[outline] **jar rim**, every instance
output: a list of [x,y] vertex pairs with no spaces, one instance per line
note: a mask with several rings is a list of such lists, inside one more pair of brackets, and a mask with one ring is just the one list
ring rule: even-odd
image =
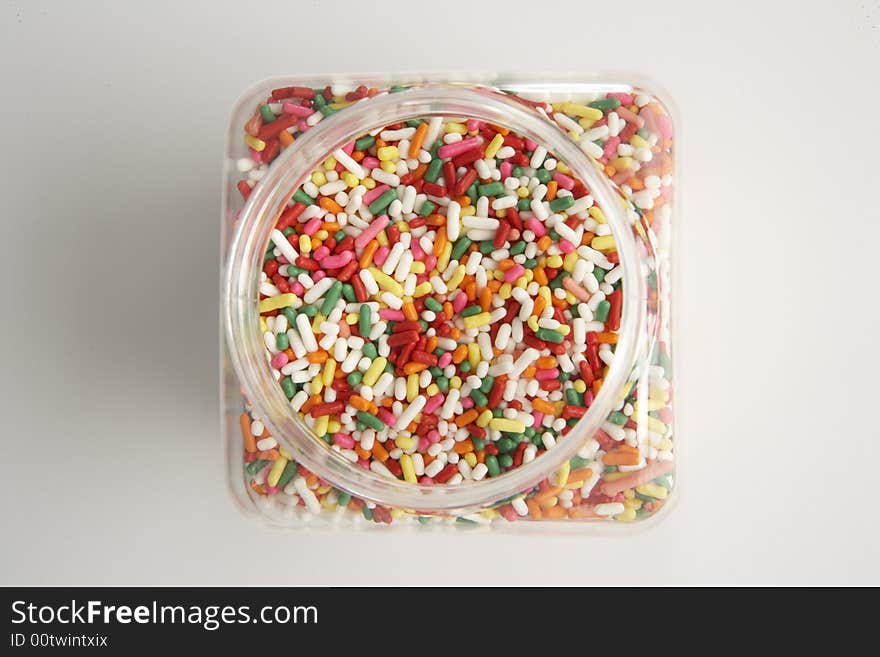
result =
[[[224,264],[221,312],[230,360],[250,404],[282,448],[316,475],[353,495],[383,506],[426,512],[459,515],[480,510],[537,485],[574,456],[602,424],[619,401],[619,394],[637,360],[637,338],[644,324],[644,288],[637,242],[619,198],[592,158],[553,123],[517,99],[494,88],[470,84],[428,82],[364,99],[318,122],[278,156],[250,194],[241,211]],[[351,140],[390,123],[428,116],[463,116],[502,125],[544,146],[584,181],[611,230],[620,256],[624,294],[618,343],[605,382],[585,414],[559,443],[531,462],[494,477],[454,486],[414,484],[380,475],[351,462],[319,440],[293,410],[268,365],[258,312],[260,272],[270,233],[295,190],[307,179],[317,164]]]

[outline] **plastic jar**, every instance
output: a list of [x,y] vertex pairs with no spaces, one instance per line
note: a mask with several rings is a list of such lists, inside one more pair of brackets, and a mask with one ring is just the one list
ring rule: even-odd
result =
[[[596,521],[630,521],[650,517],[665,505],[674,485],[669,316],[669,272],[673,161],[672,124],[667,108],[651,91],[616,81],[532,80],[512,79],[468,82],[435,76],[427,80],[414,77],[402,80],[368,78],[268,80],[246,92],[232,111],[227,147],[223,201],[221,296],[221,377],[224,436],[230,486],[241,507],[274,524],[297,526],[304,522],[385,525],[449,522],[504,525],[513,520]],[[505,128],[541,146],[567,165],[573,178],[583,182],[594,202],[584,220],[608,225],[614,244],[609,267],[604,273],[624,290],[613,360],[604,350],[607,365],[601,385],[585,413],[556,445],[528,463],[497,476],[460,485],[422,485],[379,474],[349,461],[316,437],[293,409],[268,364],[258,305],[261,298],[260,275],[272,231],[296,189],[337,149],[361,136],[393,123],[439,116],[460,118]],[[285,88],[310,88],[329,97],[332,109],[290,127],[297,139],[273,147],[252,135],[246,144],[243,126],[252,132],[261,107],[280,109]],[[293,469],[283,487],[267,485],[274,468],[276,484],[281,471]],[[271,156],[271,164],[253,161],[259,145]],[[602,110],[582,116],[591,103]]]

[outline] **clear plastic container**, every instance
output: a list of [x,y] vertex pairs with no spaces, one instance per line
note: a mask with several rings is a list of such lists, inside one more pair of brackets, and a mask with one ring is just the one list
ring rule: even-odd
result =
[[[246,92],[232,110],[224,168],[221,291],[221,387],[224,439],[230,488],[243,510],[274,525],[490,525],[494,527],[617,525],[649,518],[668,505],[675,478],[670,325],[670,257],[674,170],[673,123],[667,103],[652,89],[619,79],[446,77],[413,75],[400,77],[282,78],[263,81]],[[491,135],[510,134],[521,140],[525,157],[543,147],[539,167],[519,166],[524,189],[534,196],[542,175],[555,193],[572,180],[583,185],[591,201],[578,202],[578,213],[552,213],[547,225],[567,221],[578,229],[575,255],[589,262],[572,273],[570,265],[546,269],[581,284],[553,289],[561,307],[579,307],[590,321],[585,345],[571,325],[558,351],[559,364],[559,394],[549,393],[556,416],[533,412],[534,424],[509,453],[509,469],[476,481],[465,476],[498,452],[500,432],[470,425],[484,447],[464,458],[445,456],[444,469],[462,471],[448,484],[368,467],[360,443],[348,451],[315,435],[313,419],[302,420],[270,364],[265,313],[259,312],[267,291],[260,283],[265,260],[284,256],[269,242],[282,214],[298,202],[293,193],[323,168],[346,173],[338,161],[326,159],[354,141],[389,126],[411,127],[436,117],[462,132],[461,139],[477,139],[484,155]],[[404,444],[387,437],[389,451],[403,459],[426,450],[409,445],[424,437],[415,432]],[[614,330],[595,328],[613,302],[618,305]],[[329,204],[320,220],[335,227],[334,206]],[[396,215],[404,224],[422,215],[411,212]],[[354,236],[361,230],[351,223],[338,229]],[[529,208],[517,213],[522,223],[535,215]],[[503,160],[486,158],[494,170]],[[538,237],[524,228],[521,239]],[[428,163],[427,143],[420,164]]]

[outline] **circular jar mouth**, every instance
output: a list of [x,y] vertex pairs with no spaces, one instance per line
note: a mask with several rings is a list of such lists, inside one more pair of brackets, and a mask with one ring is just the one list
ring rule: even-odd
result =
[[[637,337],[644,325],[645,280],[641,274],[638,244],[620,199],[595,162],[552,122],[531,107],[495,89],[465,85],[427,83],[361,100],[319,122],[279,155],[250,194],[240,214],[227,257],[223,282],[222,314],[230,358],[247,399],[282,448],[319,477],[359,498],[384,506],[427,513],[459,515],[479,511],[537,485],[574,456],[602,424],[620,400],[620,393],[636,361]],[[457,485],[423,485],[386,477],[352,463],[317,438],[290,406],[267,361],[258,312],[260,271],[269,235],[293,193],[331,152],[365,133],[391,123],[432,116],[464,117],[501,125],[541,145],[568,165],[574,175],[584,182],[603,213],[615,240],[622,270],[623,302],[621,323],[615,355],[601,389],[580,421],[553,447],[533,461],[495,477]]]

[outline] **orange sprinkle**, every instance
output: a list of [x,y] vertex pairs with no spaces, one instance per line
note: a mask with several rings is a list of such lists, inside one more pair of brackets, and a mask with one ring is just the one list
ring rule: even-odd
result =
[[474,451],[474,445],[471,439],[468,438],[460,442],[455,443],[453,449],[456,453],[461,454],[465,454]]
[[352,152],[351,156],[355,161],[360,162],[365,157],[365,153],[362,151],[357,151],[357,150]]
[[365,411],[370,411],[371,407],[375,408],[374,404],[358,395],[352,395],[349,400],[349,402],[356,410]]
[[502,284],[502,280],[494,279],[494,278],[488,282],[487,287],[495,294],[500,288]]
[[255,438],[252,433],[251,428],[251,420],[247,413],[242,413],[240,416],[240,422],[241,430],[244,442],[244,447],[247,452],[252,453],[257,451]]
[[498,262],[498,268],[502,271],[506,271],[514,267],[517,263],[513,260],[508,258]]
[[371,452],[362,448],[359,444],[356,444],[355,450],[359,458],[365,460],[370,457]]
[[462,288],[465,292],[467,296],[470,301],[474,301],[476,298],[476,284],[474,280],[470,280],[463,283]]
[[281,144],[282,149],[294,143],[294,138],[291,133],[286,130],[282,130],[279,134],[279,140]]
[[584,504],[585,505],[575,506],[568,510],[568,517],[575,519],[594,518],[599,517],[593,510],[592,505]]
[[343,209],[333,198],[327,197],[321,197],[318,202],[319,206],[325,209],[334,214],[341,213]]
[[256,458],[258,459],[273,460],[271,461],[277,460],[280,456],[280,452],[276,449],[272,448],[274,449],[258,451],[255,454]]
[[540,317],[546,307],[546,299],[542,296],[538,296],[535,300],[532,315]]
[[453,363],[458,364],[464,361],[468,354],[468,349],[466,345],[459,345],[453,353],[452,359]]
[[426,342],[425,349],[426,352],[431,353],[436,350],[438,342],[438,338],[436,335],[428,338]]
[[372,259],[379,247],[378,241],[374,239],[369,242],[364,248],[362,255],[359,262],[360,267],[363,269],[369,268],[372,263]]
[[305,415],[311,408],[317,404],[323,401],[322,395],[313,395],[304,403],[300,410],[301,414]]
[[547,519],[559,519],[563,518],[567,516],[567,510],[560,506],[557,505],[552,507],[543,509],[543,517]]
[[586,467],[577,470],[571,471],[569,475],[566,487],[576,484],[581,484],[590,478],[593,473],[591,468]]
[[543,267],[536,267],[533,271],[534,279],[538,284],[543,286],[548,285],[549,281],[545,271]]
[[262,485],[258,484],[252,480],[250,483],[251,488],[258,494],[263,496],[267,495],[266,489]]
[[386,461],[389,457],[388,452],[379,440],[375,440],[372,447],[372,453],[374,457],[378,460],[382,462]]
[[551,498],[556,496],[564,490],[562,487],[553,486],[539,492],[530,499],[534,500],[537,504],[541,504],[547,500]]
[[418,313],[413,303],[412,302],[408,302],[403,305],[402,310],[406,319],[410,321],[418,321]]
[[428,365],[424,363],[414,362],[410,362],[403,366],[403,370],[404,374],[408,375],[417,373],[422,371],[428,368]]
[[485,461],[485,451],[483,450],[478,450],[476,453],[477,462],[480,463],[484,463]]
[[417,158],[428,131],[428,123],[423,121],[417,128],[413,136],[408,153],[410,158]]
[[314,363],[321,364],[326,362],[329,356],[327,352],[323,350],[319,350],[308,354],[307,359],[309,363]]
[[615,451],[607,453],[602,457],[602,460],[605,465],[625,465],[629,466],[634,465],[638,465],[640,461],[640,455],[637,453],[634,454],[619,450],[615,450]]
[[601,332],[596,334],[596,337],[599,343],[617,344],[618,338],[618,334],[611,332]]
[[432,214],[427,217],[425,221],[425,225],[433,227],[445,226],[446,222],[446,218],[444,215],[436,214]]
[[322,229],[332,233],[339,231],[341,227],[338,222],[326,222],[322,224]]
[[479,415],[479,412],[475,409],[471,408],[464,413],[453,420],[457,426],[462,427],[475,421]]
[[532,402],[532,406],[535,410],[545,414],[555,414],[556,409],[553,404],[545,400],[539,398],[535,398]]
[[479,302],[480,306],[483,311],[489,311],[491,308],[492,299],[493,295],[493,291],[487,286],[480,291],[479,298]]
[[443,312],[446,319],[448,320],[452,318],[454,314],[454,310],[452,305],[449,301],[443,303]]
[[539,505],[531,498],[526,500],[526,504],[529,510],[530,517],[534,520],[540,520],[542,517],[542,513]]
[[552,369],[556,367],[557,363],[556,359],[552,356],[543,356],[536,360],[535,364],[538,369]]
[[522,375],[524,379],[531,379],[535,376],[537,369],[533,366],[528,366],[524,371]]
[[460,338],[461,334],[461,330],[456,327],[452,327],[450,330],[450,338],[457,341]]
[[591,387],[594,396],[597,396],[601,388],[602,384],[602,379],[595,379],[592,384]]
[[554,201],[557,195],[558,183],[554,180],[552,180],[547,183],[547,191],[544,198],[548,201]]
[[538,249],[542,251],[546,251],[552,244],[552,240],[549,235],[543,235],[537,242]]
[[311,237],[311,251],[313,252],[317,250],[321,246],[322,242],[321,240],[315,237]]
[[448,242],[445,226],[441,226],[437,231],[437,235],[435,239],[432,253],[435,256],[439,257],[443,252]]

